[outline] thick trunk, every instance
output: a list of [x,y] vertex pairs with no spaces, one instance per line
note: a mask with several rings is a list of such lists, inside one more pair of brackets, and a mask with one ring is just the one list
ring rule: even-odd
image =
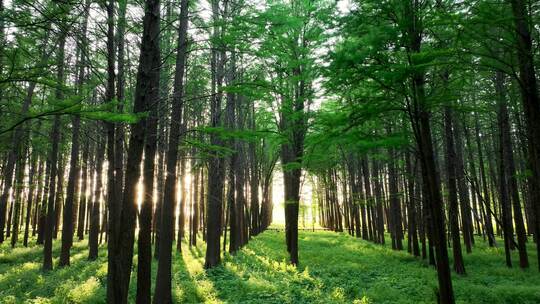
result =
[[[115,242],[114,251],[109,256],[109,270],[107,289],[107,302],[112,303],[127,303],[128,292],[133,258],[134,237],[136,217],[136,187],[141,171],[140,166],[145,142],[146,130],[146,119],[142,118],[132,125],[127,156],[127,160],[123,195],[118,216],[119,222],[117,235],[111,235],[111,242]],[[160,58],[159,43],[160,21],[160,5],[159,0],[146,0],[145,4],[143,22],[143,30],[135,92],[133,113],[139,113],[147,111],[159,98],[159,74]]]
[[144,183],[144,190],[142,203],[140,208],[139,219],[138,248],[137,279],[136,303],[151,303],[151,265],[152,255],[151,236],[152,216],[154,192],[154,177],[156,158],[157,144],[158,110],[160,106],[159,99],[152,100],[150,113],[146,123],[146,135],[144,151],[143,177]]
[[[299,197],[301,169],[295,169],[290,171],[284,170],[284,174],[285,204],[286,237],[287,249],[290,255],[290,260],[291,264],[296,265],[298,264],[298,216],[300,195]],[[290,162],[287,157],[282,161],[286,164]]]

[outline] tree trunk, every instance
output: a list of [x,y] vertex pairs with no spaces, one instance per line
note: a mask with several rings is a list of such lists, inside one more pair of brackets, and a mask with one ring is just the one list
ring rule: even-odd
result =
[[[55,218],[55,216],[56,181],[58,172],[58,152],[59,148],[61,120],[60,115],[55,115],[51,133],[51,138],[52,144],[49,157],[49,163],[51,167],[49,179],[49,190],[47,204],[47,213],[44,225],[44,242],[43,265],[43,270],[45,271],[52,270],[53,266],[52,261],[52,241]],[[57,63],[58,69],[56,77],[59,84],[63,83],[64,79],[64,65],[66,34],[62,33],[60,37],[57,56]],[[61,88],[56,88],[55,97],[58,101],[63,99],[63,92]]]
[[[100,228],[100,209],[102,189],[102,170],[105,151],[105,140],[102,136],[98,135],[99,137],[96,152],[94,167],[95,182],[94,195],[89,215],[89,224],[90,224],[88,245],[89,243],[89,254],[88,259],[93,260],[97,259],[98,253],[98,240]],[[102,124],[98,122],[99,127],[97,129],[99,134],[100,131],[104,131]]]
[[449,210],[449,216],[454,262],[454,270],[459,274],[465,274],[465,270],[461,248],[459,224],[459,212],[457,190],[457,181],[456,170],[457,162],[455,150],[454,140],[452,111],[448,105],[445,108],[444,120],[445,130],[445,154],[446,158],[445,160],[446,166]]
[[[140,167],[145,141],[146,120],[143,118],[131,126],[131,131],[128,151],[123,195],[119,214],[120,222],[117,235],[111,235],[110,242],[116,242],[113,254],[109,256],[109,270],[107,289],[107,302],[112,303],[127,303],[127,299],[132,266],[134,237],[136,218],[136,187],[141,171]],[[143,30],[135,92],[133,113],[139,113],[147,111],[159,98],[160,53],[159,46],[160,18],[160,0],[146,0],[145,4],[143,22]]]
[[[532,172],[532,176],[530,180],[532,181],[532,191],[531,195],[535,213],[536,221],[536,225],[535,236],[540,235],[540,149],[540,102],[537,84],[530,29],[529,14],[526,1],[522,0],[510,0],[514,17],[519,69],[519,82],[523,106],[525,113],[528,139],[529,155],[529,167]],[[538,266],[540,271],[540,241],[537,241],[537,252]]]
[[[164,195],[161,210],[161,222],[159,244],[159,257],[155,293],[153,303],[172,303],[171,290],[171,254],[174,229],[174,209],[178,200],[176,187],[177,179],[177,175],[178,147],[180,139],[181,123],[171,118],[170,125],[167,157],[166,161],[167,175],[165,181]],[[183,78],[185,66],[188,18],[188,0],[181,0],[180,24],[178,31],[178,44],[176,58],[176,65],[171,117],[181,118],[182,114],[184,101],[183,96],[184,91]]]
[[[498,71],[495,77],[495,84],[498,106],[498,111],[497,115],[499,128],[500,170],[500,181],[501,203],[503,210],[503,229],[505,229],[505,237],[510,239],[504,241],[509,243],[505,245],[505,251],[514,241],[512,231],[508,230],[508,226],[512,226],[512,204],[514,208],[514,218],[516,231],[518,239],[518,247],[520,258],[520,267],[524,268],[528,268],[528,259],[526,249],[526,234],[523,221],[518,191],[513,153],[513,146],[510,131],[510,125],[504,86],[504,77],[503,73]],[[511,268],[511,254],[506,252],[507,262],[507,266]]]
[[[224,163],[223,159],[213,152],[209,159],[208,170],[207,209],[206,225],[207,233],[207,247],[204,267],[207,269],[217,266],[221,260],[220,238],[222,229],[222,220],[224,177]],[[211,99],[210,111],[211,127],[215,128],[221,126],[221,102],[222,97],[221,88],[221,84],[223,76],[223,58],[220,58],[218,51],[213,49],[211,57],[212,90],[213,95]],[[219,19],[219,0],[211,1],[213,19],[216,24]],[[221,146],[222,141],[217,134],[210,133],[210,145]],[[216,39],[220,37],[219,25],[214,24],[212,36]]]

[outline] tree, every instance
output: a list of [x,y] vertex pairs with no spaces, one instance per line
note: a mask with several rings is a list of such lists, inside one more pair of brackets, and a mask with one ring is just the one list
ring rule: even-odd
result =
[[[131,131],[127,153],[127,159],[123,194],[119,218],[121,223],[117,236],[111,234],[109,242],[117,242],[113,254],[109,255],[109,278],[112,278],[111,283],[107,285],[107,297],[109,302],[120,303],[127,303],[127,294],[129,286],[132,262],[136,214],[135,200],[136,196],[136,185],[140,175],[140,164],[145,143],[146,131],[146,118],[139,117],[139,121],[131,125]],[[159,43],[160,21],[160,0],[147,0],[144,4],[143,30],[134,101],[133,114],[140,114],[150,109],[153,104],[159,97],[159,72],[160,60]]]

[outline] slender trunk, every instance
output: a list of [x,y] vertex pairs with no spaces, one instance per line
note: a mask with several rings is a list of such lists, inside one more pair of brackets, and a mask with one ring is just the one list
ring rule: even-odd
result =
[[[22,202],[22,196],[24,185],[24,175],[28,150],[25,146],[23,149],[22,157],[18,161],[17,168],[16,166],[15,187],[14,191],[15,193],[15,198],[13,204],[13,213],[12,217],[13,217],[11,240],[11,247],[14,248],[18,240],[19,232],[20,217]],[[27,137],[29,132],[24,132],[27,133]]]
[[[28,180],[29,188],[25,221],[25,228],[23,242],[23,244],[26,248],[28,245],[28,241],[30,228],[30,224],[32,216],[32,212],[33,208],[37,208],[39,206],[33,207],[34,199],[34,192],[36,188],[36,179],[38,184],[42,174],[43,168],[42,163],[38,160],[38,156],[36,151],[32,151],[31,164],[29,175],[29,182]],[[40,167],[37,170],[37,179],[36,176],[36,167]],[[38,185],[38,191],[40,190]]]
[[[425,186],[426,202],[429,202],[429,214],[431,218],[431,237],[434,241],[436,254],[438,281],[439,285],[438,298],[441,304],[452,304],[455,302],[453,292],[446,240],[442,199],[432,139],[429,109],[426,108],[427,104],[425,90],[425,76],[422,71],[417,71],[413,73],[411,81],[413,94],[414,112],[411,117],[411,120],[419,153],[419,159],[421,163],[423,182]],[[406,32],[410,49],[413,55],[420,52],[422,40],[422,25],[418,16],[418,4],[414,0],[405,5],[406,10],[407,24]]]
[[[510,131],[510,125],[504,85],[504,76],[502,72],[496,72],[495,81],[495,87],[498,100],[498,111],[497,116],[499,128],[500,170],[500,182],[501,188],[499,189],[503,214],[503,229],[505,229],[505,250],[514,242],[512,231],[508,230],[509,226],[512,226],[512,204],[514,208],[514,218],[516,231],[518,239],[518,248],[520,255],[520,265],[523,269],[528,267],[528,259],[526,249],[526,234],[523,221],[517,185],[514,159],[512,150],[513,148]],[[506,252],[507,266],[511,268],[511,254]],[[507,236],[510,239],[506,240]]]
[[[208,166],[207,206],[206,211],[207,247],[204,267],[207,269],[217,266],[221,260],[220,238],[222,229],[224,175],[224,163],[222,158],[214,153],[210,158]],[[213,94],[210,107],[211,127],[215,128],[222,125],[221,118],[221,88],[223,64],[223,58],[219,58],[219,52],[213,49],[211,57],[212,91]],[[211,0],[213,19],[216,24],[219,19],[219,0]],[[211,145],[220,146],[223,144],[217,134],[211,133],[210,140]],[[212,36],[216,39],[220,37],[219,25],[214,24]]]
[[[43,270],[45,271],[52,270],[53,266],[52,259],[52,243],[53,231],[55,220],[55,211],[56,185],[56,181],[58,173],[58,155],[60,136],[61,119],[60,115],[55,115],[51,133],[51,140],[52,144],[49,157],[49,163],[51,167],[49,179],[49,190],[47,204],[47,213],[44,225],[44,242],[43,265]],[[62,32],[59,42],[57,57],[57,79],[58,83],[63,83],[64,77],[64,65],[66,34]],[[55,94],[57,100],[63,100],[63,92],[61,88],[57,88]]]
[[485,224],[486,233],[488,237],[488,243],[490,247],[496,246],[495,236],[493,226],[491,214],[490,210],[491,210],[490,206],[491,197],[488,188],[488,183],[485,172],[485,167],[483,155],[483,150],[480,135],[480,128],[477,115],[475,115],[475,136],[478,153],[479,161],[480,173],[480,177],[482,184],[482,189],[484,197],[481,205],[489,211],[486,212],[485,221],[484,226]]
[[457,189],[456,162],[457,162],[455,150],[454,140],[452,111],[448,105],[445,108],[444,120],[445,130],[445,157],[448,194],[450,230],[451,230],[452,246],[454,261],[454,270],[459,274],[465,274],[465,270],[461,247],[459,225],[459,215]]
[[453,130],[455,140],[456,164],[455,170],[456,176],[456,180],[458,191],[460,207],[462,228],[463,232],[463,238],[467,253],[472,253],[472,244],[474,244],[474,233],[469,194],[469,190],[467,186],[465,175],[465,164],[463,154],[463,143],[461,129],[461,123],[453,114],[453,119],[452,123],[454,127]]
[[[178,200],[178,192],[176,188],[177,180],[178,145],[180,141],[182,124],[178,121],[171,118],[169,132],[168,149],[166,157],[166,169],[167,175],[165,181],[163,200],[161,210],[161,222],[159,242],[159,255],[157,275],[155,293],[153,303],[172,303],[171,288],[171,251],[174,234],[174,216],[173,212]],[[184,104],[184,87],[183,82],[185,66],[187,41],[188,11],[188,0],[181,0],[180,9],[180,25],[178,29],[178,41],[174,82],[171,117],[174,118],[181,118]],[[179,238],[178,242],[182,242]]]
[[[540,102],[537,84],[537,79],[533,55],[532,42],[530,27],[529,13],[526,0],[510,0],[514,17],[519,69],[519,82],[521,93],[523,107],[525,113],[528,139],[529,155],[529,167],[532,172],[531,200],[534,205],[536,224],[535,236],[540,235],[540,131]],[[538,266],[540,271],[540,241],[537,241],[537,252]]]
[[388,168],[389,187],[390,205],[390,216],[392,225],[391,230],[392,248],[398,250],[403,250],[403,246],[402,241],[403,235],[402,226],[401,209],[399,197],[398,179],[396,166],[395,161],[396,156],[393,147],[390,150],[390,156]]
[[[100,134],[99,137],[96,152],[94,167],[94,176],[95,182],[93,200],[89,215],[89,222],[90,226],[89,231],[89,238],[88,242],[89,246],[89,252],[88,259],[93,260],[97,259],[98,253],[98,240],[100,228],[100,220],[102,188],[102,173],[105,150],[105,139]],[[99,134],[100,131],[104,131],[102,124],[98,122],[99,127],[97,129]]]
[[90,149],[88,140],[87,138],[83,150],[81,169],[82,173],[81,182],[81,186],[79,200],[79,210],[77,228],[77,232],[78,240],[83,240],[84,238],[85,222],[87,205],[88,203],[87,188],[89,180],[88,179],[88,173],[89,151]]

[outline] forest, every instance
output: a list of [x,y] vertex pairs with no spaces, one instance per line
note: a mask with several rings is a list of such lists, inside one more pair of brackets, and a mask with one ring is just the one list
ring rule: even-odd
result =
[[533,0],[0,0],[0,303],[365,303],[540,303],[540,3]]

